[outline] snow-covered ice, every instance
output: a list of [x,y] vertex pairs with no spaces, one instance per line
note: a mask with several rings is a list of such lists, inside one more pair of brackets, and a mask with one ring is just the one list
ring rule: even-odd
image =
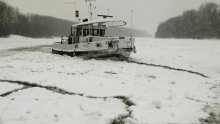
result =
[[0,85],[0,94],[6,93],[13,90],[17,89],[22,88],[22,86],[17,84],[9,84],[6,82],[1,82]]
[[108,122],[112,119],[118,116],[118,114],[122,114],[126,113],[125,106],[120,100],[110,98],[105,100],[103,99],[89,99],[84,97],[76,96],[61,95],[59,94],[50,92],[44,89],[36,88],[32,88],[30,89],[24,90],[17,93],[9,96],[5,99],[0,98],[0,108],[2,121],[3,123],[30,124],[37,124],[42,123],[46,124],[51,123],[63,124],[70,123],[77,123],[86,124],[90,123],[101,124]]
[[[133,61],[164,66],[197,72],[209,76],[207,78],[197,74],[179,70],[164,68],[157,66],[151,66],[123,61],[101,60],[86,60],[76,57],[63,56],[51,54],[49,45],[60,40],[59,38],[47,39],[38,39],[26,38],[19,36],[12,36],[9,38],[0,38],[0,95],[6,92],[21,88],[25,86],[27,87],[0,98],[0,123],[4,124],[21,123],[41,123],[45,124],[50,123],[109,124],[121,116],[128,124],[138,123],[136,124],[155,123],[200,123],[199,119],[209,117],[208,113],[203,110],[207,105],[213,106],[220,102],[220,52],[218,48],[220,48],[220,44],[219,40],[199,40],[136,38],[136,43],[137,53],[131,55],[131,60]],[[19,82],[24,84],[18,86]],[[129,101],[134,104],[129,104]]]

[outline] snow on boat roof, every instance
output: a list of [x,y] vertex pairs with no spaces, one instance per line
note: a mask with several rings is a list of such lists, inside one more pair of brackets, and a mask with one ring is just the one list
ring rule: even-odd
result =
[[74,27],[81,26],[93,24],[107,23],[115,23],[113,22],[118,23],[116,22],[121,23],[123,24],[117,26],[122,26],[127,24],[125,21],[121,20],[105,19],[100,19],[102,20],[97,20],[85,22],[73,25],[71,26]]

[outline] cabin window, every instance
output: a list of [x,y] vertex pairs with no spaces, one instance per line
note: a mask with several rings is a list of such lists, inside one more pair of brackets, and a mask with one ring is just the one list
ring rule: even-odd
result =
[[100,36],[100,30],[98,29],[94,29],[93,31],[93,35],[96,36]]
[[73,44],[73,35],[70,35],[68,38],[68,44]]
[[83,36],[88,36],[89,34],[89,30],[87,29],[83,29]]
[[83,36],[86,36],[86,32],[84,28],[83,31]]
[[93,40],[93,38],[91,36],[89,39],[89,42],[92,42]]
[[96,46],[97,47],[102,47],[102,44],[101,43],[97,43]]
[[113,45],[114,44],[110,43],[108,44],[108,48],[113,49]]
[[102,29],[100,31],[100,36],[104,36],[105,35],[105,31],[106,30]]
[[104,36],[105,34],[105,29],[83,29],[81,33],[80,31],[80,35],[82,36],[86,36],[90,35],[95,36]]
[[97,30],[95,29],[92,30],[92,35],[95,36],[97,36]]
[[85,31],[85,36],[88,36],[89,34],[89,32],[87,28]]
[[78,48],[78,45],[75,45],[75,48]]
[[90,35],[92,35],[93,37],[94,33],[94,29],[91,29],[90,31]]

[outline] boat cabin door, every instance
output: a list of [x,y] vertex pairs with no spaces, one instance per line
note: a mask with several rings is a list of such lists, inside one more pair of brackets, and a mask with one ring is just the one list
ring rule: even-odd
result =
[[76,31],[75,34],[76,34],[75,37],[76,35],[75,39],[76,43],[79,43],[80,41],[80,37],[82,33],[82,28],[78,27],[74,30]]
[[70,37],[72,37],[72,43],[70,44],[74,44],[79,43],[80,38],[79,40],[80,36],[81,29],[79,28],[71,28],[71,32]]

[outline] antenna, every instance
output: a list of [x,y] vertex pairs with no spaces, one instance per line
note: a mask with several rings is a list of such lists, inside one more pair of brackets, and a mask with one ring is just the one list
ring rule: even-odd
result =
[[108,14],[107,12],[108,16],[109,16],[109,13],[110,9],[107,9]]
[[74,2],[63,2],[66,4],[74,4],[75,6],[75,16],[76,22],[78,22],[79,12],[77,9],[77,5],[76,1]]
[[130,33],[131,39],[133,36],[133,10],[131,10],[131,33],[130,31],[131,35]]
[[93,16],[92,7],[92,2],[97,0],[86,0],[84,1],[89,2],[89,12],[91,22],[92,20],[92,14]]

